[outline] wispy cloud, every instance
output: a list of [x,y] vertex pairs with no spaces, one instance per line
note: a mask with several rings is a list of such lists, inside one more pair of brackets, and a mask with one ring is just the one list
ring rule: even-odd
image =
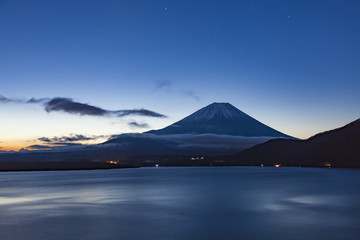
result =
[[169,92],[171,91],[171,87],[172,83],[168,80],[159,80],[157,81],[156,81],[154,90],[156,91],[157,90],[163,89]]
[[50,101],[50,99],[48,98],[32,98],[28,100],[27,99],[27,103],[45,103]]
[[[168,80],[159,80],[155,82],[155,84],[154,91],[163,90],[164,90],[167,92],[173,92],[173,86],[172,82]],[[182,96],[191,98],[194,100],[199,101],[200,99],[200,98],[196,92],[189,90],[175,90],[174,92],[178,92],[178,94]]]
[[50,100],[49,98],[42,98],[36,99],[38,98],[32,98],[28,100],[15,98],[8,98],[4,96],[0,95],[0,103],[42,103],[46,102]]
[[130,110],[123,110],[113,111],[111,112],[117,114],[117,116],[122,117],[131,115],[144,116],[153,117],[162,118],[166,118],[167,116],[145,109],[134,109]]
[[34,144],[26,147],[27,149],[32,150],[41,150],[68,149],[69,147],[70,151],[74,147],[78,148],[88,146],[83,142],[89,141],[87,142],[100,139],[106,140],[111,136],[99,135],[87,136],[79,134],[70,134],[72,135],[57,137],[58,136],[52,137],[42,137],[35,139],[41,143],[38,144]]
[[200,99],[200,97],[193,91],[186,90],[182,90],[181,93],[182,95],[195,99],[193,100],[199,101]]
[[166,118],[167,116],[153,111],[142,108],[140,109],[109,110],[108,110],[88,104],[77,102],[70,98],[57,97],[53,98],[32,98],[28,100],[16,99],[11,99],[0,95],[0,103],[6,104],[7,103],[15,103],[38,104],[43,104],[46,112],[64,112],[69,114],[73,114],[85,116],[91,116],[114,117],[123,117],[131,115],[140,116],[162,118]]
[[52,143],[50,144],[57,143],[65,143],[81,141],[85,141],[94,140],[105,137],[104,135],[96,136],[87,136],[78,134],[74,134],[74,135],[58,137],[50,137],[52,138],[47,137],[43,137],[36,139],[38,140],[45,143]]
[[10,102],[10,99],[7,98],[1,95],[0,96],[0,103],[6,103]]
[[32,150],[49,150],[53,148],[51,146],[43,145],[33,145],[26,147]]
[[127,124],[131,127],[140,128],[150,128],[150,126],[146,123],[140,123],[133,121],[134,122],[130,122]]
[[27,103],[27,101],[25,100],[12,98],[8,98],[4,96],[0,95],[0,103],[4,103],[2,104],[7,103]]
[[51,145],[39,145],[41,144],[31,145],[29,146],[25,149],[22,150],[27,151],[29,150],[32,151],[37,151],[42,150],[40,151],[46,150],[59,150],[70,151],[76,149],[85,148],[85,145],[76,143],[55,143]]

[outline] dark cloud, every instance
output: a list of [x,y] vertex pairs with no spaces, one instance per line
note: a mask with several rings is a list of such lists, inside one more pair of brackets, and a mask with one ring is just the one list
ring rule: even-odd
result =
[[50,99],[51,98],[32,98],[28,100],[14,99],[10,99],[0,95],[0,103],[16,103],[39,104],[44,104],[45,111],[50,112],[58,111],[59,112],[65,112],[71,114],[108,117],[110,116],[121,117],[132,115],[141,116],[162,118],[166,118],[166,116],[162,114],[149,110],[145,109],[116,110],[114,111],[108,110],[98,107],[84,103],[77,102],[70,98],[66,98],[58,97]]
[[121,117],[132,115],[163,118],[167,116],[145,109],[139,109],[119,110],[113,111],[107,110],[87,104],[76,102],[69,98],[54,98],[49,101],[45,103],[45,110],[48,112],[57,111],[61,111],[66,112],[72,114],[89,115],[98,116],[109,116],[113,115]]
[[122,117],[130,115],[144,116],[151,117],[166,118],[166,116],[146,109],[119,110],[113,111],[107,110],[87,104],[76,102],[69,98],[54,98],[49,101],[45,103],[45,108],[47,112],[56,111],[61,111],[66,112],[72,114],[89,115],[96,116],[113,116]]
[[54,98],[49,101],[45,103],[45,110],[48,112],[57,111],[61,111],[66,112],[72,114],[88,115],[99,116],[105,116],[109,114],[109,111],[105,110],[101,108],[86,104],[75,102],[72,99],[68,98]]
[[139,123],[132,121],[134,122],[130,122],[127,124],[131,127],[140,128],[149,128],[150,126],[148,124],[144,123]]

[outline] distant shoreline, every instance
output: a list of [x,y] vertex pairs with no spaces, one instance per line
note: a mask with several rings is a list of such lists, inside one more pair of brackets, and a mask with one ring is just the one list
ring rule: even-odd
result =
[[136,168],[135,166],[122,164],[115,164],[104,162],[53,162],[47,161],[49,162],[0,162],[0,172],[31,171],[55,171],[88,170],[114,169],[127,168]]
[[[136,168],[157,168],[157,166],[148,165],[146,166],[137,166],[118,164],[111,164],[104,162],[81,162],[83,163],[75,162],[76,163],[68,162],[46,162],[46,164],[38,162],[36,163],[11,163],[6,166],[2,163],[0,167],[0,172],[15,172],[50,171],[69,171],[92,170],[104,170],[113,169]],[[318,166],[314,165],[312,166],[308,166],[282,165],[277,167],[273,165],[262,165],[264,166],[256,165],[193,165],[189,165],[174,164],[170,165],[159,165],[158,168],[176,167],[180,167],[184,168],[191,167],[263,167],[270,168],[268,167],[281,168],[285,167],[298,168],[320,168],[343,169],[360,169],[355,167],[330,167]]]

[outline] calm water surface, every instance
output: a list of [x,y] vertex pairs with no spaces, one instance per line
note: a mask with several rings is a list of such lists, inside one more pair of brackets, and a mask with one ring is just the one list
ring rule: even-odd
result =
[[18,240],[91,239],[102,240],[113,239],[166,240],[179,239],[183,240],[240,239],[308,240],[317,239],[360,240],[360,170],[333,169],[250,167],[158,168],[153,168],[83,171],[23,172],[0,173],[0,240]]

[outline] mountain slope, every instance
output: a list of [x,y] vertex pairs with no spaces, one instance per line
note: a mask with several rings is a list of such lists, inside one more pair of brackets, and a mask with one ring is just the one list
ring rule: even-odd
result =
[[154,130],[147,132],[152,134],[159,135],[182,134],[203,134],[207,133],[237,136],[256,137],[262,136],[291,138],[291,137],[267,126],[241,111],[229,103],[213,103],[199,110],[185,118],[169,126],[159,130]]
[[241,164],[266,164],[270,165],[275,164],[313,166],[326,166],[330,165],[336,167],[360,167],[360,119],[355,121],[340,128],[318,134],[306,140],[277,139],[271,140],[265,143],[257,145],[251,148],[237,154],[236,161]]

